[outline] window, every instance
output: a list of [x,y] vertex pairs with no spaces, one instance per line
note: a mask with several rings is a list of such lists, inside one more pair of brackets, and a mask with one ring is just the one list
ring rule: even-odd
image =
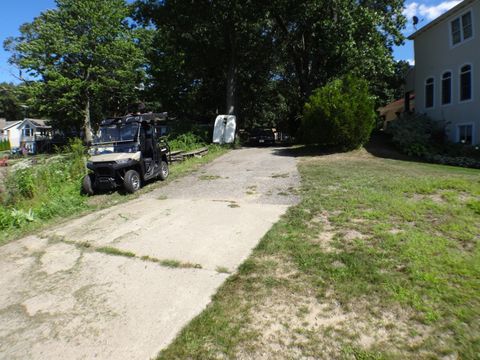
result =
[[452,21],[451,25],[452,37],[452,41],[454,45],[455,45],[461,42],[462,41],[461,28],[460,24],[460,20],[459,18]]
[[462,16],[463,41],[464,40],[471,38],[473,34],[472,23],[472,17],[471,12],[469,12]]
[[460,143],[468,145],[471,145],[473,141],[472,135],[473,133],[473,126],[471,125],[460,125],[459,127],[458,125],[459,141]]
[[472,69],[471,65],[466,65],[462,67],[461,66],[460,77],[460,101],[466,101],[471,99],[472,97]]
[[425,107],[428,108],[432,108],[434,104],[434,80],[433,78],[429,78],[426,80],[425,89]]
[[473,30],[472,17],[471,10],[460,17],[456,18],[451,23],[451,33],[452,45],[456,45],[468,39],[473,37]]
[[451,102],[451,72],[445,72],[442,77],[442,103],[443,105],[450,104]]

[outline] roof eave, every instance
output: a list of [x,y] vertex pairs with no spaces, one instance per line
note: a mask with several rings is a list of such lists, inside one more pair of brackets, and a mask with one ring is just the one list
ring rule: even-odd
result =
[[477,0],[465,0],[460,3],[451,9],[430,22],[412,34],[406,39],[411,40],[413,40],[420,35],[431,28],[445,20],[445,19],[449,17],[454,13],[470,5],[476,1]]

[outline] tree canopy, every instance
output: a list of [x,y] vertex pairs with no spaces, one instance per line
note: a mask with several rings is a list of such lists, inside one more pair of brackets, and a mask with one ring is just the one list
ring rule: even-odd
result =
[[401,31],[405,24],[402,0],[302,0],[272,0],[268,2],[248,0],[138,0],[129,6],[122,0],[57,0],[57,9],[44,12],[31,23],[21,26],[21,36],[6,40],[5,47],[13,53],[11,62],[24,69],[31,80],[28,87],[32,103],[42,112],[58,120],[62,126],[83,124],[87,130],[90,114],[95,121],[103,116],[123,113],[128,103],[137,100],[145,101],[157,110],[174,112],[183,117],[212,119],[218,113],[237,114],[242,126],[276,126],[293,132],[298,128],[304,105],[315,90],[335,79],[348,74],[365,79],[378,104],[392,100],[399,85],[398,76],[405,66],[396,64],[392,55],[392,47],[403,42]]
[[124,0],[56,0],[57,9],[42,12],[33,22],[21,25],[19,37],[6,39],[5,47],[13,53],[10,61],[26,72],[29,78],[27,90],[31,98],[31,106],[37,107],[41,113],[49,114],[59,128],[83,128],[86,140],[90,140],[90,119],[98,120],[106,113],[123,114],[126,110],[128,103],[136,99],[136,88],[142,83],[144,76],[144,62],[143,54],[135,40],[135,34],[128,22],[129,8]]

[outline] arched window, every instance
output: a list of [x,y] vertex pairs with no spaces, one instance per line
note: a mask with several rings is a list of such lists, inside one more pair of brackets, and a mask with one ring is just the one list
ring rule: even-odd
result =
[[451,72],[445,72],[442,76],[442,103],[443,105],[452,103],[451,102],[451,90],[452,86],[451,79],[452,81],[452,76]]
[[466,101],[471,99],[472,97],[472,69],[471,65],[466,65],[462,67],[461,66],[460,75],[460,100],[462,101]]
[[428,108],[432,108],[434,105],[434,79],[433,77],[427,79],[425,85],[425,107]]

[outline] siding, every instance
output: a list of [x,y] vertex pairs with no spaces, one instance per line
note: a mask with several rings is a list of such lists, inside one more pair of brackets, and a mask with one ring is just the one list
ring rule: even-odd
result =
[[[453,142],[458,139],[457,129],[459,124],[473,124],[474,135],[473,139],[474,143],[480,143],[480,1],[476,1],[471,6],[452,13],[443,21],[417,36],[414,43],[415,55],[415,78],[416,100],[416,112],[425,113],[435,120],[446,122],[449,137]],[[472,11],[473,29],[473,38],[456,46],[451,47],[450,28],[450,21],[470,10]],[[472,76],[473,100],[461,103],[459,89],[460,68],[466,64],[471,64],[473,69]],[[441,79],[444,71],[452,71],[452,100],[450,105],[441,105]],[[435,80],[434,107],[430,109],[425,108],[425,80],[432,76]]]

